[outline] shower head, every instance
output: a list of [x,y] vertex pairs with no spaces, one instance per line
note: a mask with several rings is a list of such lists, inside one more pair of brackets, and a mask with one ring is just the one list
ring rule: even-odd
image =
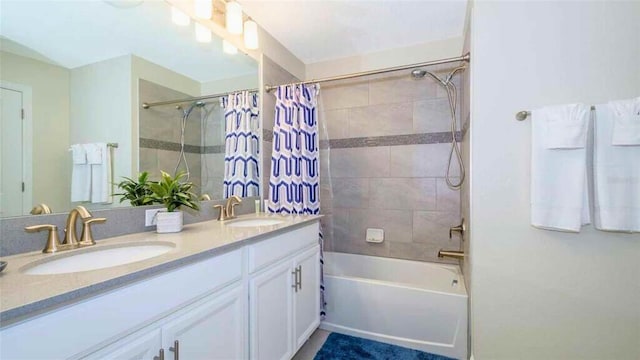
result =
[[411,76],[415,79],[419,79],[424,78],[424,77],[427,73],[427,71],[420,69],[414,69],[413,71],[412,69]]

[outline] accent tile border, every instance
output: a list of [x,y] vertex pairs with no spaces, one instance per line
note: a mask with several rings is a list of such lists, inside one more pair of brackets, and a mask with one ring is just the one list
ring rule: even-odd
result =
[[[180,144],[178,143],[159,140],[144,138],[139,138],[140,144],[140,148],[155,149],[162,150],[173,151],[180,152]],[[225,153],[225,145],[204,146],[200,146],[185,144],[185,153],[202,154],[210,154]]]
[[[423,133],[414,134],[366,137],[320,140],[320,149],[360,148],[386,146],[414,145],[421,144],[430,144],[451,143],[452,139],[451,132],[445,132]],[[273,141],[273,131],[263,130],[263,141]],[[458,142],[462,141],[464,135],[463,131],[456,131],[455,135]]]

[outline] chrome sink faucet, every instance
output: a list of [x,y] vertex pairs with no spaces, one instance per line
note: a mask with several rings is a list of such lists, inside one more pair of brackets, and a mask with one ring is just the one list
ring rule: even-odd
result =
[[231,195],[227,200],[225,205],[214,205],[214,208],[218,208],[220,211],[217,220],[219,221],[223,221],[235,218],[236,217],[234,208],[242,202],[242,199],[236,195]]
[[[25,232],[39,232],[47,229],[49,232],[43,253],[53,253],[66,250],[74,249],[80,247],[95,245],[91,230],[91,224],[96,223],[102,223],[106,222],[107,218],[94,218],[90,212],[83,206],[78,206],[72,209],[67,217],[64,240],[60,244],[57,230],[57,226],[49,224],[25,227]],[[82,220],[83,226],[80,241],[78,239],[76,229],[76,223],[79,215]]]

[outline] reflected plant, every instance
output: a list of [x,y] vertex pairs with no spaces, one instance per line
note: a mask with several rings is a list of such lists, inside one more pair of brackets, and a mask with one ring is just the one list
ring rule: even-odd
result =
[[120,203],[128,200],[132,206],[140,206],[151,205],[157,202],[153,195],[153,193],[150,187],[151,183],[148,179],[148,172],[144,172],[140,173],[137,181],[131,178],[123,177],[125,180],[117,184],[118,188],[124,192],[114,194],[114,196],[121,196]]

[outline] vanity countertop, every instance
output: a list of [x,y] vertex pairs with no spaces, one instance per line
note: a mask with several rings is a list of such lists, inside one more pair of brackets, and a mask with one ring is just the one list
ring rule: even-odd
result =
[[[92,247],[61,252],[54,255],[35,252],[21,254],[0,258],[0,260],[8,262],[8,266],[0,275],[0,328],[36,315],[157,274],[194,262],[236,249],[255,241],[290,230],[319,219],[321,215],[299,215],[251,214],[240,216],[229,222],[207,221],[184,226],[183,232],[167,234],[159,234],[155,232],[147,232],[125,235],[102,240]],[[27,275],[21,270],[27,265],[54,256],[58,256],[88,249],[98,249],[102,247],[134,242],[140,244],[148,243],[152,244],[160,241],[174,243],[176,247],[164,254],[144,260],[101,269],[54,275]],[[234,221],[256,218],[285,220],[275,225],[248,227],[231,227],[226,224]]]

